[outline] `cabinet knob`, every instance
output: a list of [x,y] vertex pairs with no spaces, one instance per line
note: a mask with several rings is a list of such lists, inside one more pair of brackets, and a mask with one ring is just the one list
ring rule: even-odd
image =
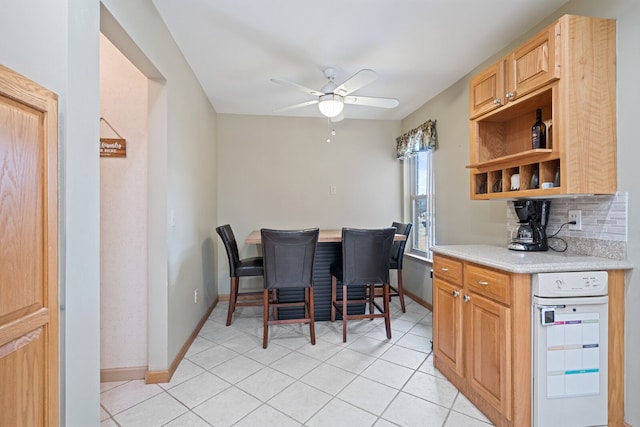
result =
[[505,96],[507,99],[511,99],[515,97],[516,96],[516,92],[510,91],[505,94]]
[[452,294],[454,298],[459,296],[460,294],[460,292],[456,290],[452,291]]
[[501,99],[500,98],[496,98],[493,100],[493,104],[496,105],[501,105],[502,103]]
[[483,286],[488,286],[489,284],[489,282],[487,281],[478,281],[478,285],[479,284]]
[[467,295],[466,294],[463,298],[464,302],[467,302],[471,300],[471,297]]

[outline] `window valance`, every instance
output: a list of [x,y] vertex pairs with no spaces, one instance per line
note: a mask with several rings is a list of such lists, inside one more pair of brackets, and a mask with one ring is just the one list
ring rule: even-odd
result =
[[398,160],[403,160],[412,156],[421,151],[425,151],[435,149],[437,141],[436,120],[428,120],[418,127],[396,138],[397,156]]

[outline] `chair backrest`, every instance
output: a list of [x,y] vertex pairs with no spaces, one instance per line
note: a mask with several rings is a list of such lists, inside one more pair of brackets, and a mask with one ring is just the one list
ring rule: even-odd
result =
[[343,284],[347,286],[352,286],[389,283],[389,257],[396,230],[392,227],[379,229],[360,229],[342,228]]
[[238,248],[236,240],[230,225],[226,224],[216,228],[216,231],[221,238],[225,247],[229,263],[230,273],[230,277],[235,277],[237,274],[236,269],[240,261]]
[[404,223],[393,222],[392,227],[396,228],[396,234],[402,234],[405,236],[405,240],[401,241],[394,241],[391,251],[391,255],[390,260],[396,265],[398,269],[402,269],[403,256],[405,249],[407,241],[409,238],[412,226],[412,223],[402,224]]
[[313,286],[313,270],[317,244],[319,235],[319,228],[299,230],[283,230],[261,229],[261,236],[264,265],[264,288],[273,289],[278,288],[309,287]]

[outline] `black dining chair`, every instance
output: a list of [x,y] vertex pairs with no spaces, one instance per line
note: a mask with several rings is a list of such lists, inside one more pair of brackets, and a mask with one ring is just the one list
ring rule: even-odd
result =
[[397,271],[397,287],[390,285],[390,297],[398,296],[401,304],[402,313],[406,313],[403,284],[403,279],[402,275],[404,251],[411,232],[412,227],[411,223],[404,224],[404,223],[393,222],[392,225],[396,230],[396,234],[401,234],[405,236],[405,240],[399,241],[394,241],[392,246],[389,264],[389,269]]
[[[239,277],[263,276],[263,257],[253,257],[240,259],[237,244],[231,226],[227,224],[216,228],[216,231],[222,240],[228,257],[230,274],[230,290],[228,311],[227,315],[226,326],[230,326],[235,308],[239,306],[261,306],[263,302],[259,298],[262,294],[262,290],[252,291],[239,291]],[[244,297],[249,297],[249,299],[244,299]],[[240,301],[237,300],[240,295]]]
[[[318,228],[300,230],[283,230],[261,229],[262,250],[264,259],[263,324],[263,348],[267,348],[269,325],[304,323],[309,323],[311,344],[315,346],[314,302],[313,285],[313,271],[319,232]],[[304,290],[303,300],[295,301],[279,302],[277,290],[282,289],[299,289]],[[279,319],[277,313],[279,308],[304,307],[304,313],[303,317],[288,319]],[[273,315],[270,320],[270,312],[273,308]]]
[[[342,263],[332,263],[329,268],[332,276],[331,291],[331,321],[335,321],[337,312],[341,315],[343,323],[343,342],[347,342],[347,320],[363,319],[384,318],[387,338],[391,339],[391,331],[389,307],[389,257],[396,229],[391,227],[379,229],[364,229],[342,228]],[[369,313],[348,314],[348,306],[368,304]],[[348,299],[348,288],[357,288],[355,287],[365,288],[364,297]],[[383,304],[382,308],[375,300],[375,286],[379,284],[382,288]],[[342,282],[342,296],[339,302],[337,298],[337,282]],[[374,309],[378,310],[377,314]]]

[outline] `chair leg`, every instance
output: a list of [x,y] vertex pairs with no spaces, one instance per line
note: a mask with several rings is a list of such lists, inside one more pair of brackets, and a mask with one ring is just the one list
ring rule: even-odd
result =
[[[374,314],[375,309],[374,308],[375,289],[375,285],[369,285],[365,290],[365,294],[367,291],[368,293],[369,311],[370,314]],[[368,320],[373,321],[373,317]]]
[[230,282],[230,291],[229,300],[228,313],[227,317],[226,326],[230,326],[232,320],[232,316],[235,310],[235,306],[237,301],[238,285],[239,277],[231,277]]
[[347,286],[343,284],[342,305],[342,309],[343,331],[343,342],[346,343],[347,329]]
[[337,280],[335,276],[332,276],[331,287],[331,321],[334,322],[336,318],[336,309],[334,304],[337,304]]
[[389,284],[385,283],[383,287],[384,312],[384,316],[387,338],[391,340],[390,312],[389,314]]
[[263,348],[266,349],[268,341],[268,329],[269,307],[269,290],[264,288],[263,295]]
[[316,341],[315,336],[314,313],[314,294],[313,287],[308,287],[308,304],[310,323],[310,331],[311,345],[315,345]]
[[402,276],[402,270],[398,268],[397,273],[397,280],[398,292],[402,310],[403,313],[407,313],[406,312],[404,297],[403,283]]
[[[278,300],[277,289],[273,289],[272,292],[272,301],[273,301],[277,302]],[[279,315],[278,308],[276,307],[274,307],[273,312],[273,318],[274,320],[278,320],[278,313]]]

